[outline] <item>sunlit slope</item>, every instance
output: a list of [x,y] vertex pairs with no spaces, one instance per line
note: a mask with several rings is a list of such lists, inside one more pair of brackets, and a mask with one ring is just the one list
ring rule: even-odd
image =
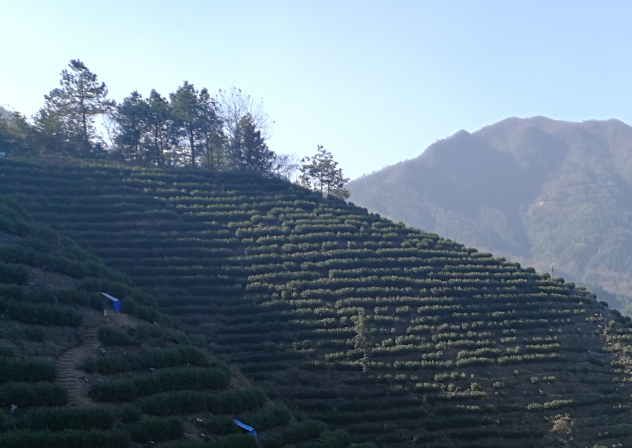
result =
[[[184,448],[218,447],[230,448],[295,446],[323,440],[339,448],[350,445],[349,436],[343,432],[327,431],[325,424],[303,418],[278,403],[273,405],[262,390],[254,387],[234,368],[215,358],[207,351],[205,337],[185,334],[171,326],[177,322],[151,309],[152,297],[129,284],[127,276],[112,270],[70,240],[41,225],[30,222],[22,210],[4,196],[0,197],[0,446],[4,448],[56,448],[121,448],[162,442]],[[108,305],[99,290],[107,290],[123,298],[123,314],[111,312],[105,317],[102,310]],[[231,421],[236,416],[258,429],[258,443]]]
[[[52,166],[6,160],[0,162],[0,189],[17,197],[35,219],[50,224],[131,276],[137,285],[152,289],[165,312],[181,317],[190,327],[209,336],[214,352],[226,354],[268,393],[322,421],[350,430],[355,437],[394,446],[416,442],[425,446],[549,446],[560,438],[589,447],[598,442],[632,441],[626,349],[631,332],[630,320],[609,311],[590,294],[560,280],[537,276],[534,271],[433,235],[399,225],[338,200],[327,200],[286,182],[238,175],[89,166]],[[565,413],[574,423],[565,429]]]

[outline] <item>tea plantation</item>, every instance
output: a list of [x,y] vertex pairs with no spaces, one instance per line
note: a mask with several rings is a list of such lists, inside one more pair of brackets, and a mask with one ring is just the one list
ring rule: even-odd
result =
[[[344,447],[352,445],[350,436],[342,430],[329,431],[326,424],[292,412],[284,405],[271,402],[261,388],[253,387],[238,370],[209,354],[204,337],[187,334],[177,328],[178,321],[157,311],[152,296],[131,285],[127,276],[111,269],[69,239],[35,222],[12,200],[0,195],[0,448],[114,448],[152,445],[157,447],[190,448],[220,447],[231,448],[300,446],[305,447]],[[99,292],[104,290],[123,297],[124,315],[110,311],[105,317],[102,310],[110,304]],[[232,423],[235,416],[255,427],[258,433],[257,440]]]
[[[154,294],[163,316],[149,299],[132,288],[117,291],[139,316],[152,312],[166,321],[177,316],[188,330],[207,336],[214,354],[226,356],[271,398],[335,428],[345,428],[356,441],[371,440],[382,446],[471,447],[632,446],[630,345],[632,322],[609,309],[586,290],[448,240],[392,222],[340,200],[321,196],[284,181],[229,173],[123,167],[109,165],[0,160],[0,190],[18,200],[34,220],[49,225],[130,276],[136,286]],[[150,375],[129,376],[147,366],[143,359],[154,356],[157,344],[141,342],[141,349],[126,349],[151,336],[148,325],[140,325],[113,339],[130,342],[84,364],[85,370],[108,378],[91,385],[89,395],[98,404],[129,402],[145,415],[143,422],[185,412],[207,411],[224,413],[257,412],[250,409],[223,409],[213,398],[200,401],[180,390],[174,378],[182,378],[190,389],[212,389],[208,396],[221,396],[223,364],[215,361],[195,366],[167,365]],[[323,437],[315,446],[344,446]],[[244,402],[256,402],[255,394]]]

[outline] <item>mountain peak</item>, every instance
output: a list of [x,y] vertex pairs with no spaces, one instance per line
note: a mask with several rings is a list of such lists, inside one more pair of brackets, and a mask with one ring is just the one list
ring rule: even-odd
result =
[[510,117],[471,133],[461,131],[428,147],[420,156],[388,170],[388,183],[381,171],[348,184],[353,202],[416,227],[463,242],[467,245],[503,254],[546,270],[553,261],[558,269],[571,279],[611,294],[614,305],[623,306],[613,295],[628,296],[632,278],[632,258],[623,246],[632,247],[632,165],[632,127],[616,119],[570,122],[537,116],[526,118]]

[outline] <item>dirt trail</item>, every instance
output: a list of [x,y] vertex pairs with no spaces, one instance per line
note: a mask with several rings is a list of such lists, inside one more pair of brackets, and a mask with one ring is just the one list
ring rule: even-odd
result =
[[89,384],[83,371],[79,370],[84,359],[94,354],[95,350],[100,346],[97,337],[97,332],[99,327],[106,324],[129,327],[133,327],[137,324],[131,316],[119,313],[109,312],[107,318],[98,312],[90,311],[83,312],[83,324],[79,327],[80,341],[80,345],[65,352],[59,357],[57,364],[57,381],[63,385],[68,390],[69,406],[88,406],[93,403],[87,395]]

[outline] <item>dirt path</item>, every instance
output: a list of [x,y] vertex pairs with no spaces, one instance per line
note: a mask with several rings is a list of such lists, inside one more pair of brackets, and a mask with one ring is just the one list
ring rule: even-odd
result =
[[83,314],[83,323],[79,329],[80,337],[80,345],[63,353],[58,360],[57,367],[58,371],[57,376],[57,381],[67,388],[70,406],[87,406],[93,403],[87,396],[88,384],[84,379],[85,375],[79,368],[83,359],[91,355],[98,346],[97,333],[98,327],[105,323],[104,318],[95,312],[87,312]]
[[83,314],[83,324],[79,327],[80,341],[80,345],[65,352],[59,357],[57,364],[57,381],[63,385],[68,390],[69,406],[88,406],[93,404],[87,394],[89,386],[85,373],[79,370],[84,359],[93,355],[99,344],[97,337],[97,332],[100,326],[107,324],[128,327],[132,327],[136,325],[135,320],[130,316],[119,313],[109,312],[107,318],[97,312],[87,310]]

